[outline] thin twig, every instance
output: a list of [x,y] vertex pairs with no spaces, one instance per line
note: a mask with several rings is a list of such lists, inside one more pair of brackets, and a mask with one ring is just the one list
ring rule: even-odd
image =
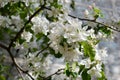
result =
[[13,44],[20,36],[24,30],[27,24],[31,22],[32,18],[42,10],[43,10],[46,4],[46,3],[42,5],[38,10],[33,13],[34,14],[30,16],[29,19],[24,25],[21,29],[11,41],[9,45],[9,50],[11,48]]
[[20,70],[18,70],[20,69],[16,67],[16,68],[20,75],[23,80],[25,80]]
[[44,51],[48,48],[49,48],[50,43],[47,45],[48,46],[44,48],[37,53],[35,57],[37,57]]
[[[59,69],[54,73],[50,75],[47,77],[45,78],[48,79],[51,77],[51,76],[60,74],[61,72],[61,71],[65,70],[65,68],[60,68],[62,69]],[[63,73],[64,72],[62,72],[62,73]]]
[[9,49],[9,47],[7,50],[13,62],[13,63],[15,66],[17,68],[21,71],[26,74],[33,80],[35,79],[28,73],[28,70],[23,70],[16,62],[14,58],[14,57]]
[[113,28],[103,23],[99,22],[98,22],[95,20],[87,19],[75,17],[75,16],[69,14],[67,15],[73,18],[78,18],[79,20],[92,22],[102,25],[106,27],[115,31],[120,32],[120,30]]
[[4,46],[6,45],[0,44],[0,47],[8,51],[9,54],[11,58],[13,63],[17,69],[18,69],[29,76],[32,80],[34,80],[34,79],[28,72],[28,70],[26,70],[26,71],[21,68],[16,62],[13,55],[12,54],[9,48],[9,47]]
[[12,39],[9,45],[9,47],[3,46],[5,45],[0,44],[0,48],[1,47],[7,50],[13,62],[13,63],[16,67],[18,69],[29,76],[32,80],[34,80],[34,79],[28,72],[28,71],[23,70],[16,62],[13,55],[12,54],[10,50],[13,44],[20,36],[24,30],[26,26],[30,21],[31,23],[32,18],[42,10],[46,4],[46,3],[43,5],[36,11],[35,12],[34,14],[30,16],[28,21],[24,24],[23,28],[21,28],[21,29],[16,35],[14,38],[15,39]]
[[32,18],[42,10],[43,10],[45,5],[46,5],[46,1],[38,10],[33,13],[34,14],[30,16],[28,21],[27,21],[21,29],[11,41],[8,48],[7,48],[3,46],[5,50],[6,49],[7,50],[13,62],[16,67],[17,68],[21,71],[26,74],[33,80],[35,79],[29,74],[28,70],[26,70],[26,71],[21,68],[16,62],[14,58],[14,57],[11,52],[11,48],[13,44],[20,36],[24,30],[27,24],[31,22]]
[[[74,16],[70,14],[67,15],[73,18],[76,18],[82,21],[86,21],[96,23],[104,26],[115,31],[120,32],[120,29],[119,31],[116,27],[116,29],[111,27],[110,26],[105,24],[101,22],[97,22],[96,20],[87,19],[85,18],[81,18]],[[45,9],[50,10],[52,10],[50,8],[46,7],[45,8]]]
[[34,12],[36,13],[32,13],[34,14],[30,16],[29,19],[24,25],[21,29],[11,41],[8,48],[7,46],[6,46],[0,43],[0,47],[8,51],[9,54],[11,58],[13,63],[17,69],[18,69],[29,76],[32,80],[34,80],[34,78],[29,74],[27,70],[26,71],[21,68],[16,62],[12,53],[11,52],[11,48],[13,44],[20,36],[24,30],[26,26],[30,21],[31,23],[32,18],[42,10],[43,10],[45,5],[46,5],[46,1],[37,11]]
[[[10,66],[11,66],[9,70],[9,74],[10,73],[12,72],[12,68],[15,66],[13,62]],[[8,80],[9,76],[10,75],[6,75],[6,80]],[[17,57],[18,53],[17,51],[14,57]],[[20,74],[21,76],[21,73],[19,69],[18,71]],[[16,69],[18,69],[17,67]],[[24,80],[24,79],[23,78],[23,80]]]

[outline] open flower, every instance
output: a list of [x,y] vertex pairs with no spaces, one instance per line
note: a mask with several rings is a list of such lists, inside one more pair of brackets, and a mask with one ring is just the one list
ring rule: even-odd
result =
[[21,36],[23,37],[21,38],[23,38],[27,41],[25,42],[30,42],[31,37],[32,39],[32,34],[29,32],[24,31]]
[[101,71],[101,66],[102,65],[98,64],[97,65],[89,70],[88,71],[87,73],[93,76],[100,77],[98,78],[102,77],[101,73],[102,69]]

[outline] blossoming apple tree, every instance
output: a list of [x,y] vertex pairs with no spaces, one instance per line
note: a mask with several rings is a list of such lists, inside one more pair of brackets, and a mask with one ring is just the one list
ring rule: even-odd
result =
[[[75,3],[74,0],[2,0],[0,3],[0,52],[9,54],[13,64],[21,75],[19,79],[20,80],[78,80],[76,79],[83,80],[93,80],[91,79],[95,78],[98,80],[107,80],[107,79],[104,72],[104,65],[103,61],[107,55],[107,48],[103,48],[101,49],[98,47],[99,43],[102,39],[106,39],[111,37],[113,29],[115,31],[119,31],[119,30],[104,24],[97,21],[97,19],[103,16],[101,10],[94,5],[89,6],[91,10],[90,11],[86,10],[85,11],[85,19],[76,17],[75,16],[70,14],[70,11],[74,11],[75,7]],[[64,67],[59,69],[56,71],[48,75],[50,67],[50,61],[51,63],[50,57],[52,57],[60,59],[64,59]],[[0,67],[0,80],[6,80],[4,71],[5,67],[1,57],[0,62],[1,60]],[[23,65],[19,65],[17,60],[16,59],[14,54],[19,54],[22,59],[24,60]],[[56,75],[62,75],[62,77],[58,79]],[[92,18],[89,18],[90,13],[92,16]]]

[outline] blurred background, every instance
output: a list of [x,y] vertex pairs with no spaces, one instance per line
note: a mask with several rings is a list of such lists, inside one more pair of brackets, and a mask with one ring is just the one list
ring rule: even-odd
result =
[[[104,16],[104,18],[99,19],[100,22],[104,22],[104,23],[112,25],[114,27],[116,27],[120,29],[120,25],[116,25],[115,23],[120,21],[120,0],[75,0],[76,2],[76,9],[73,13],[72,11],[72,14],[79,17],[84,17],[84,16],[80,14],[84,14],[84,12],[87,8],[88,10],[89,5],[95,4],[97,7],[101,9]],[[105,62],[106,66],[106,74],[108,78],[108,80],[120,80],[120,32],[114,32],[114,39],[112,40],[103,40],[100,45],[100,47],[108,47],[108,56]]]

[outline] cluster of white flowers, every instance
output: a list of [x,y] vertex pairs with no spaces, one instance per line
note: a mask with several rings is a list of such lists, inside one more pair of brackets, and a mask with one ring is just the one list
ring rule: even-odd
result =
[[[82,21],[81,21],[78,19],[70,17],[65,9],[68,7],[64,4],[68,1],[69,3],[69,0],[64,0],[65,1],[58,0],[59,3],[63,5],[63,7],[66,7],[59,10],[59,8],[51,7],[52,8],[51,10],[47,10],[47,13],[49,13],[48,17],[53,17],[51,16],[58,17],[58,20],[53,21],[53,22],[48,20],[45,15],[38,15],[34,17],[33,17],[31,21],[33,25],[31,28],[34,32],[33,34],[24,30],[22,34],[21,35],[22,38],[26,40],[22,45],[18,44],[18,46],[22,46],[24,49],[27,44],[27,49],[32,48],[40,48],[35,36],[36,34],[40,33],[44,34],[48,39],[49,37],[49,42],[45,44],[51,43],[50,44],[49,47],[53,49],[55,52],[55,54],[59,54],[58,53],[62,54],[65,59],[65,61],[80,61],[78,62],[82,65],[85,65],[85,68],[91,68],[87,73],[91,75],[95,75],[94,74],[98,77],[99,77],[103,76],[101,75],[102,67],[101,68],[103,57],[104,59],[107,55],[107,53],[106,49],[99,49],[97,45],[93,45],[92,42],[93,41],[88,40],[88,37],[90,37],[94,39],[98,39],[103,37],[102,33],[99,32],[97,36],[96,34],[95,36],[93,28],[87,31],[88,26],[82,26]],[[49,65],[52,64],[51,58],[49,57],[47,57],[47,58],[43,64],[40,63],[41,57],[35,57],[35,55],[31,53],[28,53],[33,55],[31,56],[30,54],[29,57],[31,57],[26,60],[27,64],[28,67],[29,63],[32,63],[33,65],[30,69],[30,70],[39,71],[43,68],[43,70],[47,70],[49,69]],[[95,58],[93,62],[90,58],[86,57],[83,59],[79,57],[82,56],[84,57],[84,51],[79,49],[81,48],[79,47],[84,47],[79,44],[83,41],[88,41],[92,46],[95,50]],[[3,26],[6,24],[13,24],[17,25],[17,30],[20,30],[21,28],[24,24],[23,20],[20,19],[20,16],[11,16],[11,21],[10,19],[6,17],[0,16],[0,26],[3,25]],[[29,5],[30,2],[36,3],[40,1],[38,0],[19,0],[26,3],[26,5]],[[12,0],[3,0],[5,1],[1,2],[0,1],[0,5],[3,6]],[[47,6],[51,5],[49,3],[55,2],[52,0],[45,0],[47,1]],[[60,10],[64,11],[66,13],[60,13]],[[87,11],[86,10],[86,15],[90,14]],[[34,41],[30,41],[33,36]],[[41,2],[44,2],[44,0],[41,0]],[[20,1],[18,0],[13,0],[14,1]],[[90,67],[93,65],[94,65],[92,68]],[[2,5],[3,3],[4,5]],[[16,45],[17,47],[17,44]],[[81,59],[83,60],[80,60]]]
[[94,68],[93,66],[89,71],[88,69],[88,74],[92,75],[93,76],[100,77],[98,78],[102,77],[101,72],[102,71],[101,68],[102,70],[101,64],[97,64]]
[[0,0],[0,7],[4,7],[8,2],[17,2],[21,1],[26,3],[27,7],[29,4],[30,3],[36,3],[40,1],[38,0]]
[[107,48],[105,48],[99,49],[97,45],[95,48],[96,52],[95,59],[98,60],[104,60],[107,56]]
[[97,47],[99,46],[97,44],[95,47],[95,53],[96,51],[95,56],[95,60],[93,61],[90,60],[90,58],[84,59],[80,62],[81,65],[85,65],[85,68],[90,68],[92,64],[93,67],[89,70],[88,69],[88,74],[93,75],[91,76],[101,77],[102,75],[101,76],[102,66],[101,68],[104,58],[108,57],[107,56],[107,49],[105,48],[101,49]]
[[18,31],[22,28],[24,24],[23,20],[21,20],[19,16],[11,16],[11,20],[8,16],[0,16],[0,26],[2,27],[6,27],[16,31]]
[[48,25],[49,27],[49,22],[45,17],[41,16],[36,16],[38,17],[34,17],[32,20],[33,24],[32,29],[36,34],[40,32],[44,33],[46,36],[48,31],[49,33],[49,29]]
[[[64,25],[63,23],[59,22],[56,23],[51,23],[53,24],[49,26],[53,26],[51,30],[50,29],[50,34],[48,36],[50,40],[50,42],[53,42],[50,44],[50,48],[51,46],[55,51],[56,53],[59,52],[63,54],[65,56],[66,60],[73,60],[71,59],[75,58],[75,55],[77,58],[76,52],[77,54],[81,52],[79,50],[78,52],[78,47],[79,47],[78,43],[74,43],[80,40],[81,41],[83,40],[80,35],[83,35],[79,33],[80,31],[79,27],[81,27],[81,21],[76,27],[75,24],[70,25],[72,24],[71,23],[67,23]],[[62,39],[66,39],[67,40],[66,42],[62,42]],[[72,46],[70,48],[68,45],[68,44]],[[59,44],[62,43],[63,43],[63,46]],[[75,36],[78,35],[80,36]],[[78,32],[77,30],[78,28]]]
[[11,22],[9,18],[2,16],[0,16],[0,26],[4,27],[8,27],[8,26]]
[[[81,65],[85,65],[85,68],[90,69],[86,72],[89,74],[93,76],[99,77],[103,76],[101,74],[102,69],[101,64],[102,66],[102,62],[100,61],[94,60],[96,61],[91,61],[90,58],[86,58],[88,59],[83,59],[80,63]],[[91,68],[91,66],[92,66],[92,67]]]
[[31,37],[32,39],[32,34],[29,32],[24,31],[21,36],[27,41],[25,42],[30,42]]

